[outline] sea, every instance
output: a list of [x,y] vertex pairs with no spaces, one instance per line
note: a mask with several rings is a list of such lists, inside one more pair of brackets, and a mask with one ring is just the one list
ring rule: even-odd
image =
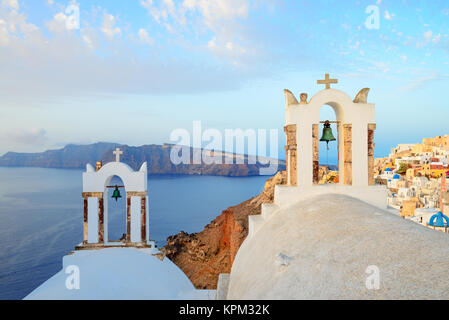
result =
[[[82,242],[83,216],[82,181],[82,170],[35,168],[8,168],[0,167],[0,300],[13,300],[22,299],[48,279],[62,269],[62,258]],[[194,176],[149,176],[148,180],[150,217],[149,222],[151,240],[155,240],[159,247],[163,246],[168,236],[184,231],[188,233],[200,232],[203,228],[230,206],[236,205],[260,193],[268,177],[264,176],[248,177]],[[108,224],[110,241],[118,240],[126,231],[125,197],[117,200],[109,200],[109,219]],[[110,185],[121,185],[120,178],[114,177]],[[112,196],[112,189],[108,196]]]

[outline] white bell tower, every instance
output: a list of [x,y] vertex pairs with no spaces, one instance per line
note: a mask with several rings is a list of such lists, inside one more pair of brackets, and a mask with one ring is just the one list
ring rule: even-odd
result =
[[[154,247],[154,242],[149,240],[148,180],[147,173],[147,162],[143,163],[139,171],[135,172],[125,163],[120,162],[120,156],[124,153],[118,148],[113,152],[116,157],[116,161],[108,163],[104,166],[97,166],[97,171],[88,163],[86,167],[86,172],[83,173],[83,191],[82,195],[84,200],[84,235],[83,244],[76,249],[85,249],[103,247]],[[111,180],[114,176],[118,176],[123,182],[126,195],[126,213],[126,238],[121,242],[108,242],[108,208],[107,189]]]

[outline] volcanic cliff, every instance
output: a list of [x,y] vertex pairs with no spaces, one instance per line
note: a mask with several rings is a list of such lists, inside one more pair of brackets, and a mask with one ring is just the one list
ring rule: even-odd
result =
[[177,265],[189,278],[197,289],[215,289],[219,274],[224,273],[230,273],[231,267],[238,250],[248,234],[248,216],[253,215],[257,215],[261,213],[261,204],[273,202],[275,185],[286,184],[286,178],[285,172],[279,172],[277,175],[267,181],[263,192],[259,195],[236,206],[227,209],[219,216],[208,225],[200,233],[192,234],[181,232],[177,235],[169,237],[166,245],[163,249],[167,257]]
[[[135,170],[139,169],[143,162],[147,162],[149,175],[202,175],[239,177],[244,176],[255,176],[260,174],[260,169],[267,167],[260,162],[267,163],[267,159],[274,163],[278,162],[278,170],[285,170],[285,161],[259,157],[257,162],[253,164],[247,155],[217,152],[201,149],[187,148],[191,163],[185,164],[174,164],[171,158],[172,149],[176,146],[170,144],[158,145],[146,145],[138,147],[101,142],[89,145],[69,145],[59,150],[50,150],[40,153],[20,153],[10,152],[0,157],[0,167],[32,167],[55,168],[85,168],[87,163],[95,165],[96,161],[101,161],[105,164],[116,160],[112,152],[116,147],[120,147],[124,153],[120,160]],[[217,154],[222,160],[218,163],[207,164],[203,162],[195,164],[193,160],[193,153]]]

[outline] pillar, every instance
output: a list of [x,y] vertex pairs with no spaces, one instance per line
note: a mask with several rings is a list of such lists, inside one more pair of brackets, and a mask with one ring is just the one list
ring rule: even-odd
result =
[[286,134],[287,142],[287,146],[285,147],[287,155],[287,185],[297,186],[297,125],[289,125],[284,127],[284,130]]
[[[98,237],[98,242],[103,244],[104,236],[104,199],[103,201],[104,194],[101,192],[82,192],[83,202],[83,244],[89,244],[89,198],[98,198],[98,206],[96,212],[95,217],[98,217],[98,231],[97,229]],[[95,223],[92,225],[90,226],[95,226]]]
[[317,124],[313,124],[312,127],[313,150],[313,182],[315,185],[319,184],[319,168],[320,170],[319,163],[319,125]]
[[104,243],[104,198],[102,197],[98,199],[98,205],[99,203],[98,210],[99,223],[98,226],[98,241],[100,244]]
[[131,242],[131,197],[128,192],[126,198],[127,199],[126,214],[126,241],[127,243]]
[[144,197],[141,197],[141,239],[142,243],[146,243],[146,196],[142,196]]
[[374,133],[376,129],[376,124],[369,124],[368,127],[368,175],[369,173],[368,180],[368,184],[371,186],[375,184],[374,175],[374,150],[375,146],[374,139]]
[[[145,243],[147,242],[147,217],[146,213],[147,207],[147,200],[148,192],[134,191],[127,191],[126,195],[127,201],[127,214],[126,212],[127,220],[127,224],[126,243],[136,243],[140,242]],[[140,201],[140,207],[138,206]]]
[[344,175],[343,184],[346,185],[352,185],[352,172],[353,174],[352,165],[352,125],[350,124],[345,124],[346,125],[343,125],[344,153]]
[[84,209],[83,230],[83,244],[87,244],[88,242],[88,198],[86,197],[84,197]]

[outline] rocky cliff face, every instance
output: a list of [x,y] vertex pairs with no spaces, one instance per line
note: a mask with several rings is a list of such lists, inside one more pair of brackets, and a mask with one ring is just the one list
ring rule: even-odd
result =
[[163,249],[170,260],[180,267],[198,289],[215,289],[219,274],[224,273],[230,273],[231,267],[238,250],[248,234],[248,216],[253,215],[261,214],[261,204],[273,202],[275,185],[286,184],[286,176],[285,172],[281,172],[267,181],[263,192],[258,196],[226,210],[199,233],[193,234],[189,234],[182,232],[177,235],[169,237],[166,245]]
[[[89,163],[95,166],[96,161],[101,161],[105,164],[116,160],[112,152],[116,147],[120,147],[124,152],[120,160],[131,166],[134,170],[138,170],[143,162],[148,162],[148,173],[155,175],[164,175],[168,174],[177,175],[198,175],[237,176],[252,176],[260,174],[260,169],[264,166],[259,163],[249,165],[248,156],[244,155],[224,154],[222,164],[182,164],[176,165],[171,162],[170,155],[174,145],[146,145],[138,147],[125,146],[114,143],[97,143],[90,145],[70,145],[58,150],[52,150],[41,153],[17,153],[9,152],[0,158],[0,166],[25,167],[64,168],[85,168],[86,164]],[[198,149],[189,148],[191,163],[193,163],[193,153],[203,151]],[[285,170],[285,161],[279,160],[279,170]],[[236,158],[243,159],[243,164],[237,164]],[[227,156],[228,162],[223,161]]]

